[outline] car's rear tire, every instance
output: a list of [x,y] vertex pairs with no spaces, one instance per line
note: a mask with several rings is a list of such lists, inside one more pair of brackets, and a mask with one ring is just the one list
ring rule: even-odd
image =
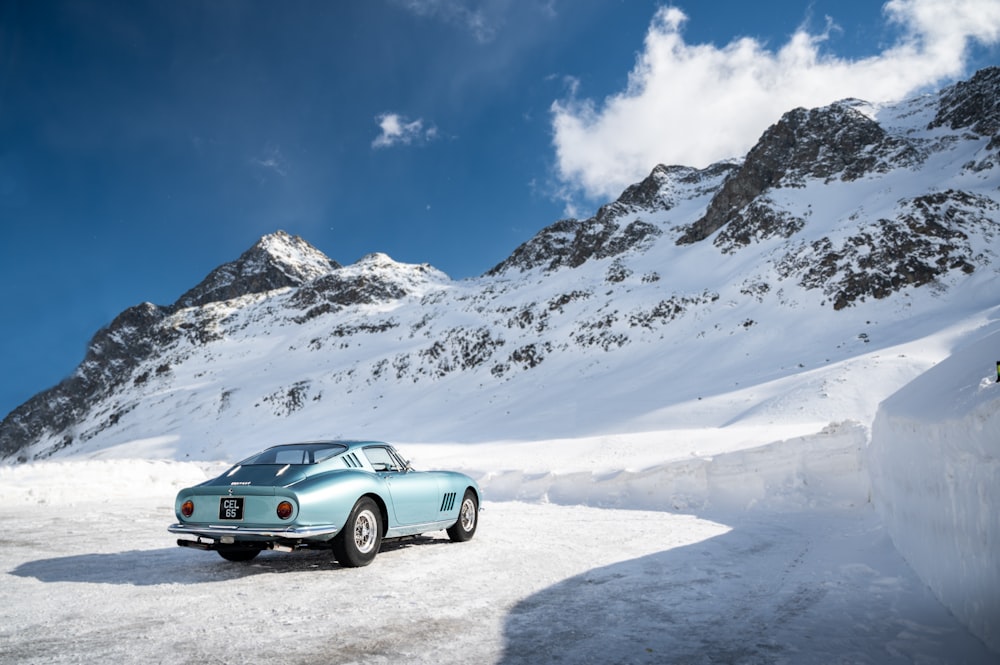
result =
[[464,542],[470,540],[474,536],[478,526],[478,499],[475,492],[471,488],[466,490],[460,508],[458,519],[454,525],[446,530],[451,541],[456,542]]
[[233,562],[244,562],[249,561],[257,557],[261,550],[256,548],[237,547],[231,548],[220,548],[216,550],[223,559]]
[[362,497],[354,506],[347,521],[339,534],[334,537],[332,545],[335,558],[343,567],[361,567],[372,563],[380,548],[382,537],[381,511],[375,501],[367,497]]

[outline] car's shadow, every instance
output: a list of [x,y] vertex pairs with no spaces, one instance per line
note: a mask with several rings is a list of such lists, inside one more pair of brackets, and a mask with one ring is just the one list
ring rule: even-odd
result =
[[[135,550],[112,553],[96,553],[35,560],[23,563],[9,573],[21,577],[30,577],[46,583],[67,582],[145,586],[164,584],[198,584],[236,579],[261,574],[283,574],[318,570],[345,570],[336,562],[330,550],[306,550],[289,553],[264,551],[252,561],[241,563],[227,562],[214,553],[176,547],[149,550]],[[411,547],[425,547],[449,542],[443,539],[426,535],[402,540],[384,542],[380,550],[380,556]]]

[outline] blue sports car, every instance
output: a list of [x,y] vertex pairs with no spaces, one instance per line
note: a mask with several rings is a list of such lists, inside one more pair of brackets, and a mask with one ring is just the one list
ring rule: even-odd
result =
[[324,441],[274,446],[242,461],[216,478],[179,492],[174,506],[178,521],[167,529],[179,537],[177,545],[216,551],[229,561],[249,561],[266,549],[290,552],[302,548],[329,548],[342,566],[357,567],[371,564],[384,540],[446,529],[451,541],[469,541],[476,532],[481,501],[480,489],[474,479],[454,471],[414,471],[390,444],[372,441]]

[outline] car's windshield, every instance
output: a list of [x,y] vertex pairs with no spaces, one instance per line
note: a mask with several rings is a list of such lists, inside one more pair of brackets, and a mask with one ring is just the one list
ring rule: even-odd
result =
[[347,447],[341,444],[331,443],[306,443],[302,444],[292,444],[277,446],[268,449],[241,462],[239,466],[285,464],[312,464],[320,462],[345,451]]

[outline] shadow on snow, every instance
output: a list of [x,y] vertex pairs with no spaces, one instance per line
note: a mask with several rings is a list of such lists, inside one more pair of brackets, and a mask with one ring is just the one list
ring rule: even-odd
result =
[[816,516],[803,515],[757,523],[744,517],[730,532],[693,544],[587,571],[527,597],[512,608],[504,623],[504,650],[498,662],[507,665],[535,663],[673,663],[696,664],[733,663],[857,663],[886,664],[922,662],[992,664],[996,658],[947,611],[907,567],[869,510],[833,517],[841,522],[828,532],[810,523]]
[[[46,583],[67,582],[145,586],[164,584],[198,584],[224,581],[268,573],[284,574],[320,569],[329,570],[342,569],[329,550],[306,550],[292,553],[264,552],[250,562],[236,563],[223,560],[216,553],[176,547],[151,550],[135,550],[112,553],[99,553],[42,559],[21,564],[9,574],[21,577],[31,577]],[[380,554],[417,546],[422,547],[449,541],[438,538],[424,536],[401,540],[384,542],[380,550]]]

